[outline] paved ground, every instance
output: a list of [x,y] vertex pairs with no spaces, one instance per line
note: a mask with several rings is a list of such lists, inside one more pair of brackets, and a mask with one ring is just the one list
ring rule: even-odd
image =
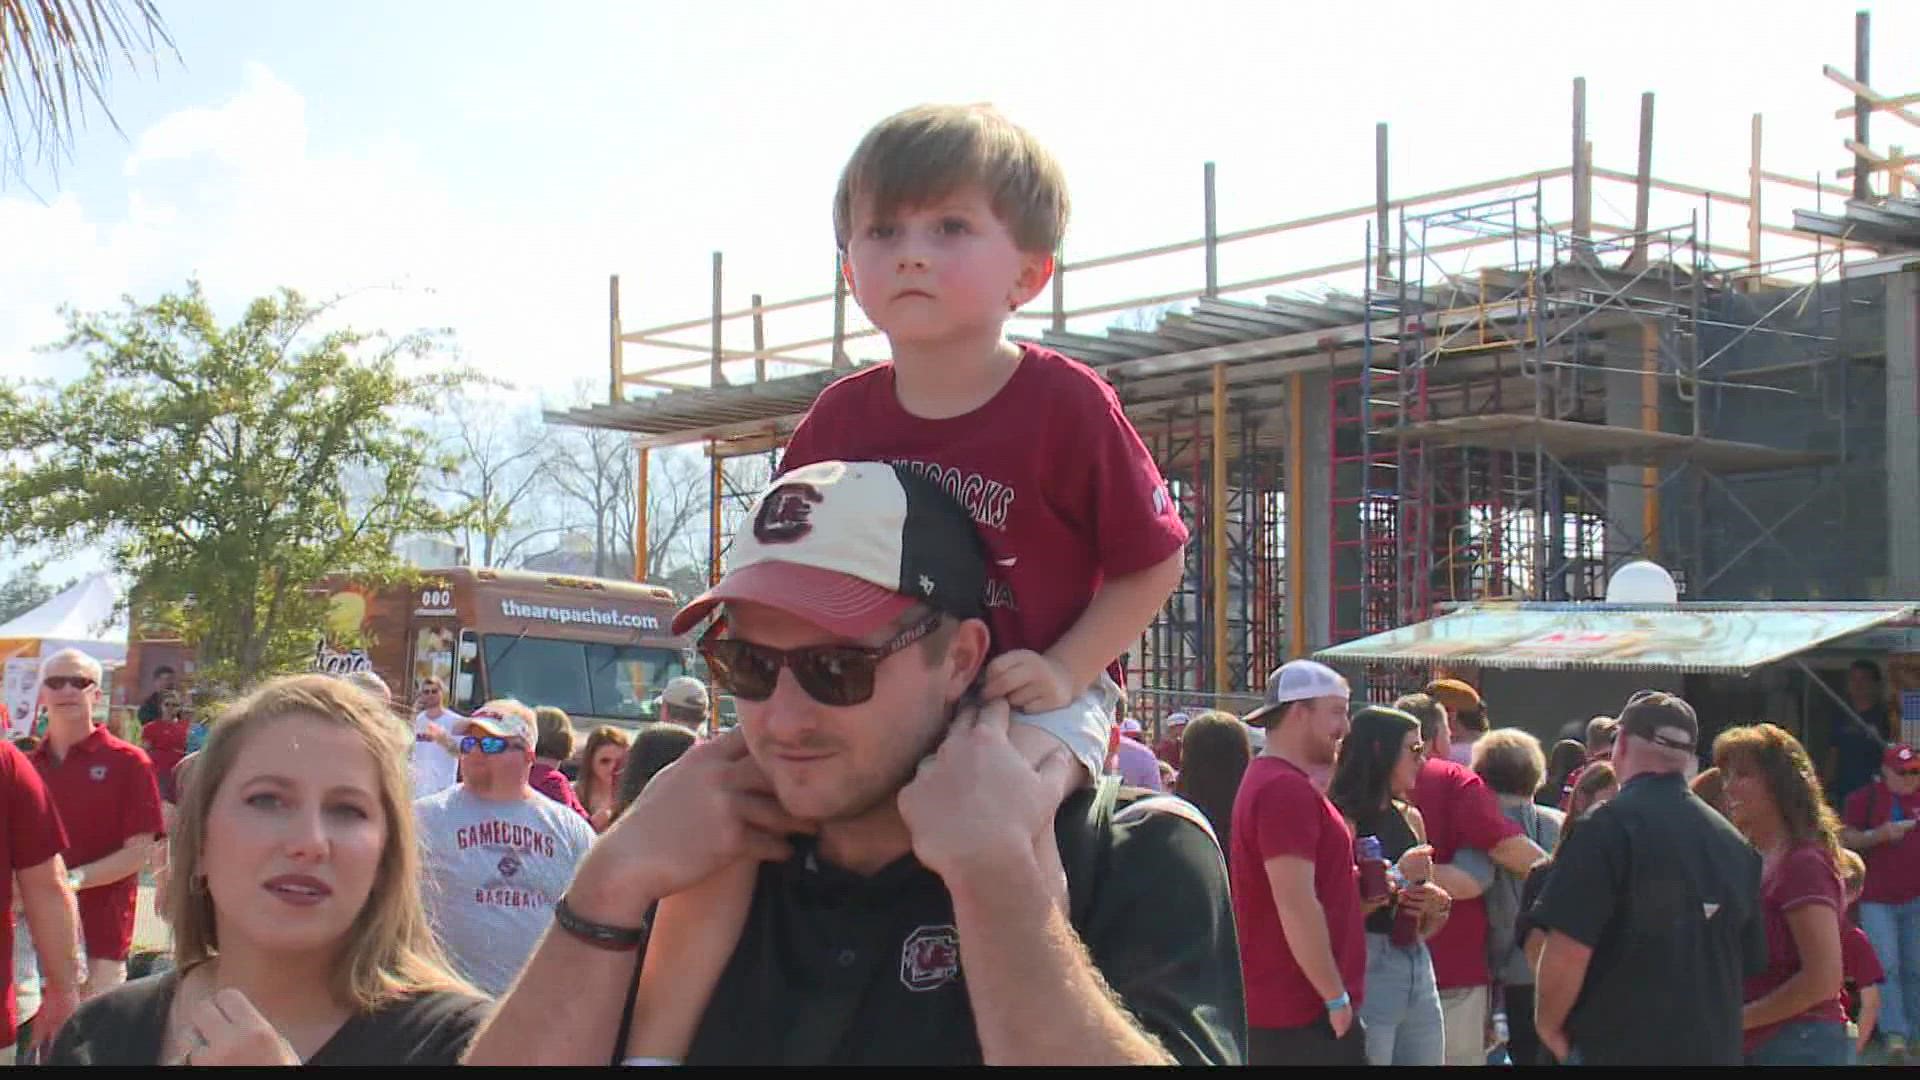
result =
[[145,949],[164,950],[170,946],[169,929],[160,919],[154,909],[155,890],[151,882],[151,876],[143,873],[139,893],[136,926],[134,936],[134,949],[139,950]]

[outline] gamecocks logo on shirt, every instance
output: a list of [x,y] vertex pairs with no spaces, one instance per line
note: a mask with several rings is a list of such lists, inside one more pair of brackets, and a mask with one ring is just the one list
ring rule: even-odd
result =
[[907,938],[903,946],[900,979],[910,991],[923,992],[934,990],[958,979],[960,972],[957,930],[951,925],[919,927]]
[[755,537],[762,543],[773,544],[794,542],[809,534],[812,528],[810,518],[812,506],[823,501],[823,496],[811,485],[800,483],[789,483],[777,487],[766,496],[756,516],[753,528]]
[[523,864],[514,854],[509,853],[501,858],[497,866],[498,871],[504,878],[510,878],[516,875],[522,868]]

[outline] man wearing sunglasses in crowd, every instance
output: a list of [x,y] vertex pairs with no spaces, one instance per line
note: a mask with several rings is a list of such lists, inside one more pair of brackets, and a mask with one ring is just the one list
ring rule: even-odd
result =
[[153,765],[147,753],[92,722],[101,692],[102,671],[98,660],[78,650],[61,650],[43,660],[39,681],[49,717],[46,737],[30,756],[52,798],[70,841],[64,853],[69,886],[76,894],[89,971],[83,995],[91,997],[123,983],[135,928],[139,873],[147,864],[154,844],[165,831],[160,794]]
[[[989,651],[985,559],[968,513],[946,493],[911,471],[882,464],[823,462],[787,473],[761,496],[731,550],[728,575],[675,618],[676,633],[718,614],[701,644],[717,686],[737,699],[739,727],[697,746],[658,776],[583,862],[541,945],[468,1054],[470,1063],[532,1065],[646,1063],[651,1054],[629,1042],[635,1019],[691,1012],[687,1064],[1052,1064],[1241,1063],[1246,1025],[1223,857],[1203,826],[1178,813],[1137,812],[1130,801],[1101,827],[1093,789],[1057,804],[1058,779],[1028,765],[1009,741],[1005,703],[976,704],[971,695]],[[652,908],[740,859],[762,862],[740,943],[705,1001],[651,1000],[639,980],[641,961],[671,955],[674,942],[645,943]],[[1059,839],[1068,874],[1069,917],[1033,852],[1045,829]]]
[[590,826],[576,813],[538,793],[528,783],[537,743],[535,714],[524,705],[511,699],[492,701],[453,723],[451,734],[459,751],[460,782],[414,801],[423,850],[428,905],[436,935],[455,968],[478,988],[496,996],[505,991],[553,917],[553,908],[595,836]]

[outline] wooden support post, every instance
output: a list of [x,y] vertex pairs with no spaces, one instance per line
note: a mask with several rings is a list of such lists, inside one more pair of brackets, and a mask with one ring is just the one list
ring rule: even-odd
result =
[[646,583],[649,551],[649,501],[650,447],[642,447],[636,450],[636,507],[633,546],[634,561],[632,575],[634,582]]
[[718,456],[710,456],[709,576],[709,586],[716,585],[723,575],[722,560],[722,513],[725,458]]
[[1212,461],[1211,489],[1208,500],[1211,529],[1209,557],[1213,579],[1213,625],[1211,629],[1214,667],[1212,692],[1219,694],[1229,691],[1228,634],[1228,584],[1227,523],[1228,501],[1227,484],[1228,426],[1226,364],[1217,362],[1212,369]]
[[759,383],[766,381],[766,352],[763,311],[763,300],[761,294],[752,294],[752,327],[754,358],[754,382]]
[[1895,199],[1901,198],[1903,194],[1904,169],[1906,164],[1903,147],[1897,144],[1890,146],[1890,160],[1891,167],[1888,172],[1888,197]]
[[1634,247],[1626,262],[1626,268],[1633,272],[1644,266],[1650,256],[1648,236],[1652,171],[1654,96],[1653,92],[1643,92],[1641,99],[1641,105],[1636,180],[1635,217],[1634,223],[1635,237]]
[[[1640,425],[1643,431],[1656,432],[1661,430],[1660,407],[1659,352],[1660,328],[1649,320],[1641,324],[1641,346]],[[1661,503],[1659,487],[1660,471],[1657,467],[1643,467],[1643,505],[1642,509],[1645,550],[1644,558],[1658,562]]]
[[1218,235],[1216,213],[1215,162],[1204,162],[1203,175],[1204,203],[1204,231],[1205,295],[1210,298],[1217,296],[1218,288]]
[[[1869,68],[1870,12],[1860,10],[1856,15],[1856,22],[1854,80],[1863,86],[1870,85]],[[1856,152],[1852,199],[1865,201],[1872,198],[1870,161]],[[1870,101],[1866,97],[1856,95],[1854,141],[1864,147],[1870,145],[1869,134]]]
[[718,388],[728,384],[723,366],[724,353],[723,340],[723,280],[722,253],[716,250],[712,256],[712,298],[710,386]]
[[1376,224],[1375,229],[1377,258],[1376,279],[1381,282],[1387,281],[1392,274],[1389,238],[1389,181],[1388,126],[1384,121],[1376,124],[1376,197],[1375,204]]
[[1575,77],[1573,85],[1573,104],[1572,189],[1573,201],[1571,230],[1577,248],[1583,249],[1591,236],[1592,210],[1592,182],[1589,146],[1586,135],[1586,85],[1584,77]]
[[1754,113],[1751,120],[1750,172],[1749,181],[1749,210],[1748,255],[1750,263],[1757,267],[1763,262],[1762,247],[1763,224],[1762,211],[1763,172],[1762,165],[1762,114]]
[[833,300],[833,328],[831,348],[831,366],[833,370],[842,370],[850,368],[851,364],[844,348],[847,301],[847,284],[840,256],[836,252]]
[[624,371],[621,332],[619,275],[610,275],[609,284],[610,374],[609,403],[617,405],[624,401]]
[[1285,500],[1286,526],[1285,570],[1287,615],[1287,659],[1305,656],[1309,649],[1306,599],[1308,566],[1306,551],[1306,473],[1308,454],[1306,443],[1304,374],[1296,372],[1287,377],[1288,421]]

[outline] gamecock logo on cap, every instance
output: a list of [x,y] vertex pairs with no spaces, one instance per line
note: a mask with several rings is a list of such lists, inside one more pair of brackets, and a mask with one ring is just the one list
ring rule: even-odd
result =
[[905,941],[901,961],[901,981],[910,991],[924,992],[933,990],[957,980],[960,975],[957,929],[951,925],[918,927]]
[[755,518],[753,529],[756,540],[766,544],[792,543],[809,534],[813,527],[810,520],[812,506],[823,501],[823,496],[811,485],[800,483],[782,484],[767,494]]

